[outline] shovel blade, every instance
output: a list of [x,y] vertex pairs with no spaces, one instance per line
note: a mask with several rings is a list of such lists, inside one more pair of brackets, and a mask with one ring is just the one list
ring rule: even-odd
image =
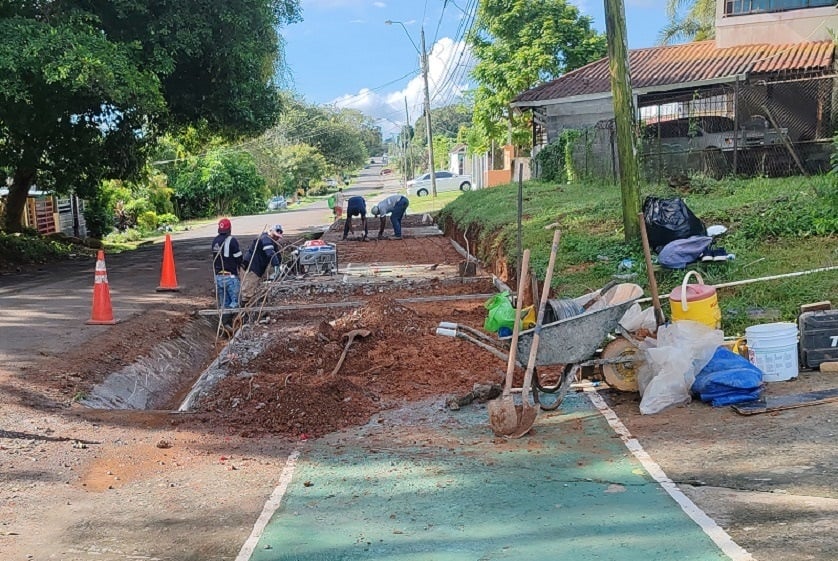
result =
[[517,409],[518,413],[518,418],[516,428],[513,433],[508,435],[508,438],[520,438],[529,432],[532,428],[538,415],[539,407],[530,405],[529,403],[524,403],[521,407]]
[[489,414],[490,424],[494,433],[498,436],[507,436],[515,432],[518,422],[518,415],[513,397],[509,394],[488,402],[487,407]]
[[529,432],[534,424],[538,414],[538,408],[526,403],[517,405],[511,396],[502,397],[491,401],[487,404],[490,422],[493,431],[496,435],[511,438],[519,438]]

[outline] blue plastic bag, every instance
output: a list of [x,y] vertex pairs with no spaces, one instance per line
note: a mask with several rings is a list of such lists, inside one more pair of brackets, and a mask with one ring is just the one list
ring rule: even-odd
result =
[[703,402],[709,403],[715,407],[753,401],[759,398],[763,387],[763,372],[739,354],[734,353],[725,347],[719,347],[709,362],[697,375],[691,389],[693,393],[698,395]]
[[691,236],[691,237],[672,241],[667,244],[660,250],[658,258],[659,263],[663,266],[672,269],[684,269],[686,265],[697,261],[712,243],[712,238],[707,236]]

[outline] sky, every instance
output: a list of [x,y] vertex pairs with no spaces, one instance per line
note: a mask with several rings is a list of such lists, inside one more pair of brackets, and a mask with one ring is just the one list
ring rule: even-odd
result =
[[[354,108],[377,120],[385,137],[397,131],[408,119],[412,122],[423,113],[424,91],[419,55],[423,28],[429,59],[429,88],[432,108],[456,102],[461,93],[469,88],[468,70],[472,60],[462,40],[477,0],[301,0],[303,21],[279,30],[285,42],[286,62],[289,70],[285,86],[294,91],[308,103]],[[629,48],[655,47],[659,32],[665,24],[665,0],[624,0]],[[593,17],[593,28],[605,33],[603,1],[569,0],[579,8],[581,13]]]

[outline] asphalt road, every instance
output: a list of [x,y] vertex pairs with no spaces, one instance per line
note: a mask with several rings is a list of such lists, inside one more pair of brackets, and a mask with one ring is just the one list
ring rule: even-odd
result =
[[[11,367],[31,366],[33,357],[53,355],[90,339],[107,327],[86,325],[85,321],[91,318],[95,260],[85,257],[58,264],[49,264],[41,269],[21,274],[0,276],[0,361]],[[106,268],[114,318],[123,321],[152,307],[183,303],[192,298],[211,297],[213,288],[209,257],[211,240],[216,234],[216,223],[211,223],[171,235],[180,292],[155,292],[160,282],[163,246],[161,240],[133,251],[106,255]],[[282,224],[287,239],[327,229],[333,220],[324,198],[312,204],[275,213],[232,217],[233,233],[244,247],[257,235],[275,224]],[[365,168],[344,191],[347,196],[359,195],[367,197],[371,202],[399,189],[398,180],[379,177],[380,165],[372,165]]]

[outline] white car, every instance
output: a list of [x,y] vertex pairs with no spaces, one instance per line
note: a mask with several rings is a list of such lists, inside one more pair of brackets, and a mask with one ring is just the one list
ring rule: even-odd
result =
[[284,196],[276,196],[271,199],[268,203],[268,210],[280,210],[287,209],[287,201]]
[[[444,191],[453,191],[455,190],[468,191],[472,189],[472,179],[471,175],[462,175],[454,174],[448,171],[436,171],[435,174],[437,192]],[[421,197],[426,196],[432,193],[432,186],[430,173],[426,173],[420,177],[407,182],[407,188],[408,194]]]

